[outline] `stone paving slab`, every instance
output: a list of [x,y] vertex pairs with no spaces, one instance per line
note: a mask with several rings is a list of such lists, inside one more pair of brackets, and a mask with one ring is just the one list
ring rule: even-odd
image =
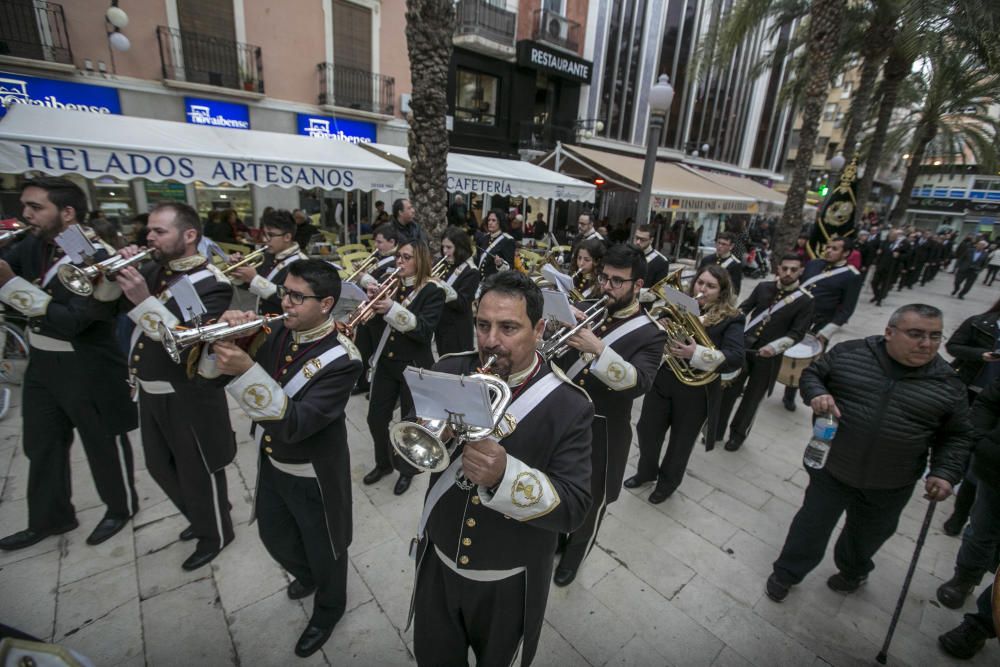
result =
[[[867,586],[851,597],[828,591],[824,580],[835,571],[830,555],[780,606],[763,596],[764,582],[808,481],[800,460],[809,431],[809,414],[804,406],[789,414],[774,395],[763,402],[751,437],[739,452],[696,450],[680,491],[658,507],[646,502],[651,487],[625,492],[609,510],[594,549],[572,587],[552,589],[535,665],[769,667],[776,664],[817,667],[871,665],[885,633],[927,504],[917,491],[904,512],[897,532],[876,558],[877,568]],[[351,443],[355,536],[350,552],[348,611],[322,652],[302,661],[291,650],[309,615],[312,598],[292,602],[284,592],[290,579],[266,553],[249,518],[257,470],[257,452],[248,435],[249,422],[234,405],[230,412],[239,442],[235,464],[226,469],[237,539],[211,566],[189,574],[179,568],[194,546],[177,538],[186,523],[145,470],[138,433],[134,433],[140,511],[132,525],[104,545],[89,547],[83,541],[103,514],[79,443],[72,448],[74,499],[81,527],[19,552],[0,552],[0,621],[80,651],[100,665],[413,665],[412,630],[405,630],[413,572],[406,550],[419,516],[426,481],[419,478],[401,499],[393,495],[391,478],[369,488],[360,479],[374,465],[364,397],[353,397],[346,412]],[[960,622],[961,612],[944,609],[934,599],[935,588],[951,574],[959,541],[943,535],[940,527],[952,507],[948,501],[934,519],[892,648],[891,665],[953,665],[936,647],[936,636]],[[944,308],[949,335],[965,316],[986,310],[998,294],[978,285],[964,302],[949,298],[952,276],[944,274],[922,291],[892,292],[882,309],[869,305],[867,290],[841,340],[882,331],[892,307],[918,299]],[[0,425],[0,535],[23,528],[26,519],[27,463],[20,442],[20,421],[15,408]],[[970,665],[1000,665],[1000,645],[993,641]],[[629,472],[634,471],[637,449],[629,455]]]

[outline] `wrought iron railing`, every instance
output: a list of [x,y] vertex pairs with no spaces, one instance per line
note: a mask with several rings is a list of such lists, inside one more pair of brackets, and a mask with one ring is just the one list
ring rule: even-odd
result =
[[477,35],[513,47],[516,31],[516,14],[485,0],[459,0],[456,7],[456,35]]
[[335,106],[389,115],[393,115],[395,111],[394,78],[365,70],[331,63],[318,63],[317,68],[319,79],[319,104]]
[[72,64],[73,60],[63,7],[60,4],[38,0],[1,0],[0,5],[0,55],[11,56],[68,64]]
[[538,8],[534,13],[534,28],[533,39],[573,52],[578,51],[581,24],[553,11]]
[[576,140],[576,128],[560,126],[546,123],[542,124],[530,122],[521,122],[519,128],[519,148],[532,150],[545,151],[553,149],[557,142],[570,143]]
[[157,32],[163,78],[243,90],[264,94],[262,51],[258,46],[159,25]]

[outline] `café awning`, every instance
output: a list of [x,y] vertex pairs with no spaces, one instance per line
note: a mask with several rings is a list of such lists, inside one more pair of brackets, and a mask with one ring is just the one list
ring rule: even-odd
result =
[[683,168],[701,177],[734,191],[742,193],[755,199],[765,209],[773,211],[782,209],[786,199],[785,195],[752,179],[699,169],[683,164]]
[[355,190],[404,190],[404,168],[350,143],[282,133],[219,128],[144,118],[14,104],[0,122],[0,173],[39,171],[53,175],[74,173],[90,178],[109,176],[121,179],[143,178],[153,181],[201,182],[209,184],[247,185]]
[[[596,188],[591,184],[528,162],[477,155],[449,153],[447,160],[448,191],[455,192],[485,194],[505,196],[535,197],[549,199],[594,202]],[[404,167],[409,167],[409,156],[407,147],[368,143],[365,147]]]

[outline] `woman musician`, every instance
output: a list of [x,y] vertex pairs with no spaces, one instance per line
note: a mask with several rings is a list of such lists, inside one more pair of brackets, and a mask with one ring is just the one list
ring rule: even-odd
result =
[[583,300],[588,300],[598,298],[601,291],[597,284],[596,278],[602,269],[605,250],[605,246],[603,242],[597,239],[590,239],[578,243],[572,253],[571,265],[574,269],[573,277],[575,290],[580,294]]
[[501,224],[501,213],[493,209],[487,215],[486,220],[487,234],[482,234],[477,237],[478,253],[477,263],[482,280],[495,273],[513,268],[516,249],[516,242],[510,235],[505,232]]
[[[379,315],[370,321],[376,346],[373,358],[369,408],[367,420],[374,445],[376,467],[363,478],[364,485],[372,485],[393,471],[395,462],[400,474],[394,488],[395,495],[402,495],[409,487],[411,478],[418,471],[395,455],[389,437],[389,422],[398,400],[403,416],[413,412],[413,401],[402,374],[408,365],[428,369],[434,362],[431,347],[432,338],[440,320],[446,293],[431,278],[432,263],[429,248],[424,241],[411,241],[400,245],[397,254],[395,277],[402,282],[395,298],[383,298],[373,304],[374,311]],[[378,293],[380,284],[372,284],[367,288],[369,299]]]
[[472,305],[482,277],[471,260],[472,252],[471,241],[465,229],[453,226],[447,228],[442,238],[441,245],[443,257],[447,268],[441,277],[439,283],[446,293],[444,308],[435,334],[436,346],[439,355],[474,350]]
[[[624,482],[624,488],[632,489],[656,481],[655,488],[648,500],[657,505],[667,499],[681,484],[694,444],[706,420],[712,431],[721,399],[721,379],[717,376],[709,383],[695,387],[680,380],[670,366],[665,363],[659,369],[650,392],[646,394],[637,428],[640,453],[636,474]],[[737,370],[743,364],[744,348],[744,314],[732,305],[732,284],[727,271],[716,265],[707,265],[697,273],[688,294],[697,299],[701,312],[700,320],[715,349],[705,347],[692,340],[669,340],[666,352],[700,373],[722,373]],[[660,462],[660,455],[665,435],[670,430],[666,453]],[[715,441],[714,434],[708,433],[707,448],[711,449]]]

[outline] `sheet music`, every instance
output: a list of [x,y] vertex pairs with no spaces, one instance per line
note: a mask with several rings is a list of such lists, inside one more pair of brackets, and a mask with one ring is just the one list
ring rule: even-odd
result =
[[478,379],[463,376],[408,367],[404,371],[404,376],[413,398],[416,414],[423,419],[453,420],[457,414],[466,425],[484,428],[493,426],[493,419],[489,397],[489,391],[485,383]]

